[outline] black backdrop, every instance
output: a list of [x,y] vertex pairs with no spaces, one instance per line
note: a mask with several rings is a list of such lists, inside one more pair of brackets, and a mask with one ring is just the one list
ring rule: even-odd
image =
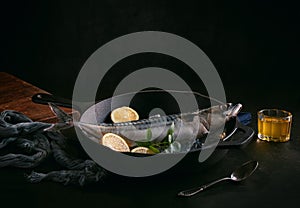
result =
[[[299,17],[296,5],[285,1],[226,1],[222,2],[214,1],[119,1],[115,0],[55,1],[12,1],[1,4],[1,53],[0,70],[11,73],[37,86],[50,92],[55,92],[61,96],[71,98],[73,87],[77,74],[88,57],[100,46],[113,39],[129,33],[148,30],[163,31],[173,33],[192,41],[206,53],[215,65],[223,81],[229,99],[236,99],[240,93],[248,93],[249,97],[266,96],[268,91],[277,92],[286,99],[294,98],[299,101],[298,91],[299,87],[297,73],[299,67],[298,58]],[[129,71],[135,66],[159,65],[179,72],[184,70],[181,65],[172,64],[172,60],[156,57],[150,57],[144,56],[131,59],[127,64],[120,64],[116,72]],[[117,75],[111,75],[109,81],[118,80]]]
[[[112,0],[62,1],[54,0],[34,2],[34,1],[17,1],[1,2],[0,7],[1,22],[0,29],[0,71],[5,71],[13,74],[41,88],[64,97],[70,98],[77,75],[85,61],[94,51],[107,42],[122,35],[139,31],[152,30],[170,32],[188,39],[200,47],[209,57],[216,67],[222,79],[229,101],[243,103],[245,111],[255,112],[264,107],[274,107],[283,108],[299,114],[300,95],[299,91],[299,79],[297,75],[299,55],[299,6],[286,1],[257,0],[247,1],[226,1],[220,2],[213,0],[191,2],[187,1],[146,1]],[[27,183],[23,176],[24,171],[12,169],[1,169],[2,190],[1,199],[8,197],[7,201],[25,204],[35,195],[36,204],[44,204],[45,199],[51,204],[63,202],[67,205],[71,202],[84,205],[90,200],[100,204],[102,200],[116,203],[114,196],[105,193],[100,198],[98,188],[94,192],[89,189],[80,189],[69,187],[63,188],[59,185],[50,183],[38,186]],[[186,75],[186,67],[172,59],[159,56],[138,55],[118,64],[113,68],[106,84],[111,87],[125,74],[137,68],[149,66],[161,66],[175,71],[187,79],[193,79],[193,75]],[[278,179],[269,189],[289,190],[283,198],[280,191],[273,196],[279,198],[274,201],[273,205],[290,194],[297,192],[297,178],[292,179],[291,174],[297,175],[299,168],[293,166],[293,160],[283,155],[290,163],[286,163],[285,168],[292,168],[272,180]],[[252,186],[253,198],[257,192],[263,193],[273,198],[272,193],[259,192],[258,187],[263,187],[271,181],[268,177],[264,182],[256,181],[258,185]],[[271,164],[277,168],[276,154],[271,154],[270,150],[262,167],[266,169],[264,165]],[[219,195],[226,202],[228,196],[232,196],[236,193],[231,188],[227,195]],[[293,135],[295,142],[299,141],[296,124]],[[295,161],[298,155],[293,151],[289,153]],[[180,205],[192,204],[191,201],[180,201]],[[146,197],[141,190],[140,196],[142,202]],[[252,153],[264,158],[258,150]],[[257,201],[253,200],[247,206],[256,205]],[[117,192],[112,186],[109,193]],[[285,164],[286,160],[280,160],[279,164]],[[217,177],[220,172],[216,172],[212,177]],[[131,196],[130,188],[126,196]],[[79,197],[85,198],[79,203]],[[172,200],[172,206],[178,205]],[[217,191],[226,190],[221,187]],[[163,199],[168,203],[171,199]],[[285,184],[285,180],[292,182]],[[226,170],[224,166],[220,171]],[[193,82],[196,88],[197,82]],[[160,199],[166,196],[162,194]],[[296,196],[291,202],[295,202]],[[173,195],[170,190],[169,196]],[[218,199],[213,202],[218,203]],[[117,196],[122,195],[118,192]]]

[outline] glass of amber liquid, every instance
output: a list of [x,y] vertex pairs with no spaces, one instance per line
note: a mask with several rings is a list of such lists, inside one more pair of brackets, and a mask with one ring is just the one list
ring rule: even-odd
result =
[[258,112],[258,138],[262,140],[268,141],[279,142],[285,142],[290,140],[290,136],[292,119],[292,114],[289,112],[284,110],[272,109],[263,109]]

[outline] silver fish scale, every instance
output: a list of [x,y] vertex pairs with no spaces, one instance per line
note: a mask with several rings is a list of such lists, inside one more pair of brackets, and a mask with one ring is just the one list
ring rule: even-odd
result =
[[128,122],[112,123],[100,123],[100,126],[106,127],[110,127],[115,128],[126,126],[133,126],[137,129],[146,129],[152,127],[158,127],[164,125],[166,126],[178,121],[180,118],[181,120],[181,115],[179,114],[172,114],[174,115],[170,115],[152,118],[147,119],[143,119],[135,121]]

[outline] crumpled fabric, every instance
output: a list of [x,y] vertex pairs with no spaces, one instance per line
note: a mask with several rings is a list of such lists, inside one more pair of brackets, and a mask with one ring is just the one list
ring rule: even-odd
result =
[[54,157],[55,161],[65,168],[65,170],[57,170],[46,173],[39,173],[34,171],[27,175],[26,178],[29,182],[36,183],[46,180],[53,181],[65,184],[77,184],[82,186],[88,183],[97,182],[101,180],[106,174],[105,170],[96,164],[93,160],[78,158],[68,152],[70,140],[70,138],[66,138],[61,132],[48,132],[43,130],[51,126],[49,123],[38,122],[34,122],[24,114],[11,110],[6,110],[0,113],[0,168],[9,166],[19,168],[33,168],[38,166],[47,158],[51,156]]

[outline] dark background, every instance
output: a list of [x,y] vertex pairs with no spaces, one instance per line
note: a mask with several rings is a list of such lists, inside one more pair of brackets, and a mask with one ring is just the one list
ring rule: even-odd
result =
[[[134,32],[152,30],[174,33],[191,41],[201,48],[209,57],[217,69],[224,84],[229,99],[237,99],[241,93],[247,93],[252,99],[267,97],[270,91],[278,93],[278,100],[292,99],[299,100],[298,92],[299,86],[297,72],[299,66],[298,62],[299,30],[299,13],[295,4],[288,2],[265,0],[220,2],[216,1],[119,1],[115,0],[59,1],[11,1],[1,4],[1,43],[0,70],[9,72],[41,88],[64,97],[70,98],[77,75],[87,58],[98,48],[109,41],[122,35]],[[137,56],[124,64],[120,63],[109,78],[111,82],[118,79],[117,74],[129,72],[141,66],[161,66],[179,73],[189,71],[172,60],[155,56]]]
[[[90,202],[94,205],[102,206],[101,201],[115,206],[124,204],[130,206],[169,206],[180,207],[185,206],[198,207],[203,204],[218,207],[223,204],[233,207],[244,207],[246,202],[249,207],[269,204],[273,207],[282,205],[298,203],[299,188],[299,132],[297,126],[298,107],[300,103],[298,70],[299,72],[299,6],[289,1],[254,0],[250,1],[131,1],[101,0],[73,1],[11,1],[0,4],[0,70],[8,72],[49,92],[67,98],[71,98],[74,84],[78,73],[89,56],[102,45],[119,36],[134,32],[152,30],[169,32],[184,37],[199,46],[209,57],[218,71],[223,82],[228,100],[232,102],[241,102],[244,106],[244,110],[251,112],[254,117],[258,109],[269,107],[283,108],[295,114],[292,132],[292,142],[278,146],[254,143],[247,150],[235,150],[227,156],[228,160],[213,171],[204,172],[199,180],[207,182],[230,170],[245,159],[258,158],[262,165],[259,171],[248,184],[235,187],[229,184],[218,187],[193,200],[174,200],[174,190],[195,184],[196,177],[174,183],[161,181],[147,180],[143,183],[117,182],[112,187],[108,181],[102,190],[98,185],[85,188],[64,187],[60,184],[48,183],[33,185],[24,181],[23,171],[7,168],[1,170],[2,199],[6,197],[9,204],[13,201],[18,204],[29,204],[33,207],[47,206],[51,207],[70,204],[84,206]],[[192,85],[192,89],[199,90],[198,83],[185,65],[170,58],[152,54],[141,54],[129,58],[115,65],[102,86],[107,92],[107,96],[121,77],[140,67],[158,66],[172,70],[181,75]],[[254,119],[251,127],[256,128]],[[240,200],[233,201],[236,195]],[[278,151],[279,155],[272,151]]]

